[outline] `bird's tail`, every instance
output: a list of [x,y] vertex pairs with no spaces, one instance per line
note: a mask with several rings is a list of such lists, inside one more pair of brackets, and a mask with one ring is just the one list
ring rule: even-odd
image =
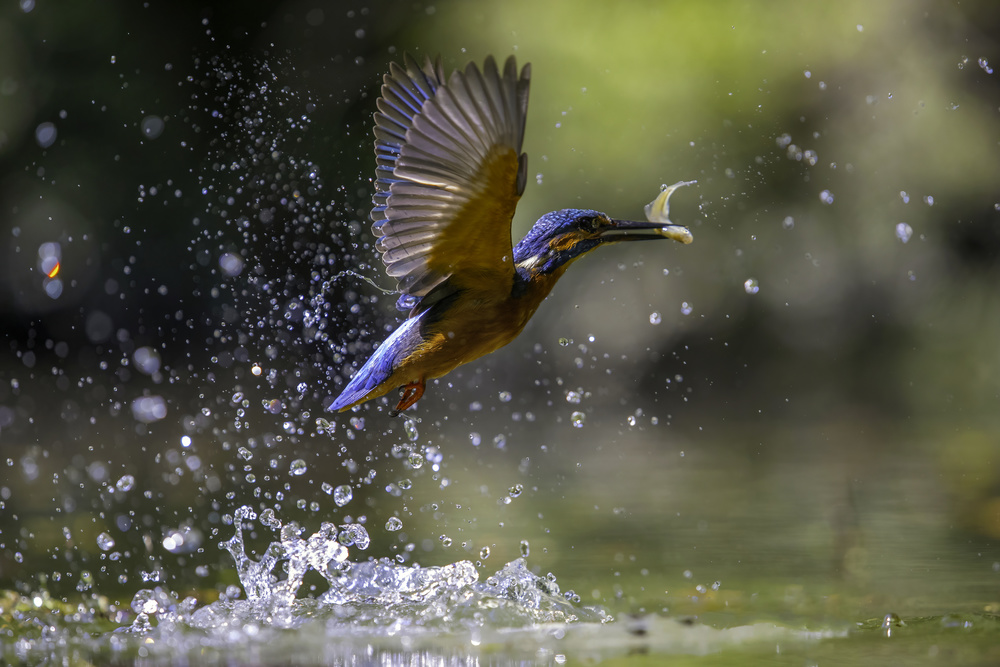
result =
[[342,392],[326,410],[332,412],[345,410],[367,399],[374,390],[391,375],[391,368],[386,369],[372,364],[376,357],[372,357],[354,376]]
[[414,351],[421,341],[420,324],[427,311],[417,316],[406,320],[377,348],[372,356],[352,378],[339,396],[332,402],[327,411],[342,411],[367,400],[378,397],[407,381],[404,377],[400,382],[391,382],[393,372],[406,357]]

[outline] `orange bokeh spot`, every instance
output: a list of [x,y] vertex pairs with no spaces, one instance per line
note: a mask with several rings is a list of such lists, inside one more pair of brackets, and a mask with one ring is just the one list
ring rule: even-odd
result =
[[60,262],[56,262],[52,268],[49,271],[47,275],[49,278],[53,278],[59,273],[61,266]]

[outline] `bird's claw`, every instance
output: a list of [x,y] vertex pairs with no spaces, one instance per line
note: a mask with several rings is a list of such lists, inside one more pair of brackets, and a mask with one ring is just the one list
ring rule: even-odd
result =
[[394,410],[390,411],[390,416],[396,416],[415,404],[423,395],[425,388],[425,381],[421,381],[408,383],[401,388],[401,398]]

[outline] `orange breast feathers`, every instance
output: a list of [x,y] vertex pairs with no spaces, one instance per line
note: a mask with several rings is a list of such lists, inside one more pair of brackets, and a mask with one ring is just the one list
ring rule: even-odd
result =
[[538,276],[528,284],[521,295],[497,300],[495,292],[482,293],[472,290],[465,291],[433,322],[428,324],[423,343],[400,363],[393,374],[395,379],[411,382],[443,376],[455,368],[503,347],[517,337],[557,280],[559,275]]

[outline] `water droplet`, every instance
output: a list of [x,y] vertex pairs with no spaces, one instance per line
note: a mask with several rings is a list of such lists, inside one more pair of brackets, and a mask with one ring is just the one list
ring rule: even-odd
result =
[[370,544],[370,537],[364,527],[359,524],[342,525],[337,538],[340,543],[345,546],[355,546],[360,549],[366,549]]
[[144,117],[140,124],[141,131],[143,136],[148,139],[156,139],[163,133],[165,126],[163,119],[158,116],[152,115]]
[[426,459],[433,464],[440,464],[443,459],[443,454],[435,447],[430,446],[426,448],[425,453]]
[[57,136],[57,130],[54,124],[50,122],[43,122],[36,127],[35,134],[37,144],[42,148],[47,148],[55,143]]
[[681,313],[684,315],[689,315],[693,311],[693,307],[687,301],[681,303]]
[[444,547],[450,547],[453,542],[451,538],[446,535],[440,535],[439,539]]
[[824,189],[819,195],[820,201],[824,204],[831,205],[834,201],[834,195],[830,190]]
[[135,480],[132,475],[123,475],[116,483],[116,487],[119,491],[123,492],[127,492],[131,490],[134,486]]
[[753,278],[748,278],[744,283],[744,289],[747,294],[757,294],[759,291],[759,283],[757,279]]
[[97,540],[97,544],[99,548],[103,551],[109,551],[115,547],[115,541],[107,532],[103,532],[98,535]]
[[247,447],[240,446],[237,451],[239,457],[245,461],[249,461],[253,458],[253,454]]
[[333,491],[333,497],[335,502],[338,507],[342,507],[351,501],[353,497],[353,493],[351,487],[348,485],[339,485]]
[[489,546],[485,546],[480,549],[479,555],[481,560],[485,560],[488,559],[491,553]]
[[186,527],[172,529],[166,532],[162,541],[162,545],[168,552],[180,554],[193,553],[200,548],[202,541],[202,534],[197,529]]
[[142,373],[146,375],[151,376],[158,372],[160,368],[160,358],[155,349],[146,346],[136,349],[133,353],[133,359],[135,367]]
[[361,417],[355,416],[350,418],[349,422],[352,428],[356,430],[363,430],[365,425],[365,420]]
[[793,228],[795,223],[793,216],[787,216],[782,220],[782,225],[784,229],[788,230]]
[[251,371],[254,376],[260,376],[262,373],[262,368],[258,364],[254,364],[251,368]]
[[499,394],[499,400],[504,403],[508,403],[512,400],[512,396],[511,392],[507,391],[500,391]]
[[259,514],[259,522],[263,525],[274,530],[281,528],[281,522],[277,517],[273,509],[271,508],[266,508]]
[[566,391],[566,401],[571,404],[580,404],[582,399],[582,395],[579,391],[571,390]]
[[912,228],[907,222],[899,222],[895,228],[895,233],[898,239],[905,244],[910,240],[913,232]]
[[523,485],[518,483],[513,486],[509,488],[509,493],[512,498],[516,498],[520,496],[523,492]]
[[147,589],[141,589],[135,595],[131,603],[132,610],[136,613],[143,613],[149,615],[156,614],[159,610],[159,605],[156,599],[154,591]]
[[521,557],[526,558],[530,555],[530,543],[526,540],[521,540],[519,548]]
[[167,414],[167,405],[165,399],[161,396],[155,395],[153,396],[145,396],[134,400],[131,405],[133,416],[137,421],[144,423],[152,423],[164,418]]
[[[561,336],[558,340],[558,344],[561,346],[566,347],[572,344],[573,344],[573,340],[568,338],[562,337]],[[997,205],[1000,206],[1000,204]]]
[[321,485],[321,490],[328,495],[331,495],[333,491],[333,486],[328,482],[323,482]]
[[413,452],[407,458],[407,463],[414,469],[418,469],[422,467],[424,463],[424,458],[418,453]]
[[481,438],[480,434],[476,432],[469,433],[469,438],[470,442],[473,446],[478,447],[481,443]]
[[219,265],[223,274],[228,277],[234,277],[240,275],[244,266],[244,260],[240,255],[233,253],[223,253],[219,259]]
[[294,459],[290,464],[289,471],[291,475],[298,476],[302,475],[306,473],[308,469],[306,462],[302,459]]
[[386,530],[393,532],[398,531],[402,529],[403,525],[402,521],[397,517],[390,517],[387,521],[385,525]]
[[649,321],[651,325],[657,325],[661,323],[662,319],[660,313],[655,311],[649,315]]
[[574,427],[578,428],[582,428],[585,423],[586,417],[584,413],[576,411],[571,414],[571,422]]
[[404,423],[404,430],[408,439],[411,441],[415,441],[419,438],[419,434],[416,423],[416,420],[411,418],[407,418]]

